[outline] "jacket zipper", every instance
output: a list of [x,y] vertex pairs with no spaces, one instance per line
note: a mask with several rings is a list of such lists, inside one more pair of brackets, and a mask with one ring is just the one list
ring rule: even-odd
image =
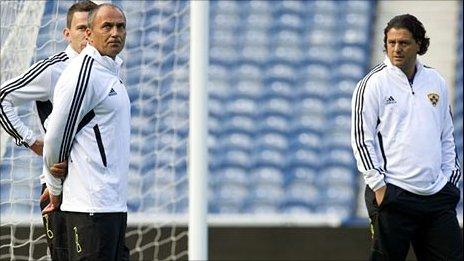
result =
[[93,129],[95,133],[97,143],[101,158],[104,166],[107,167],[107,161],[105,152],[102,140],[100,131],[97,123],[93,128]]
[[416,94],[415,93],[413,88],[413,84],[409,83],[412,95]]

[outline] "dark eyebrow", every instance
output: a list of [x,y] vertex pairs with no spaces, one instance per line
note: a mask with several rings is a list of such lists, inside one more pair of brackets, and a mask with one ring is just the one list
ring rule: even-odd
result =
[[106,26],[110,25],[108,26],[113,26],[113,23],[109,22],[104,22],[102,25],[102,27]]
[[102,27],[108,26],[112,26],[110,27],[117,25],[115,26],[121,27],[119,26],[124,26],[127,24],[124,22],[115,23],[111,22],[104,22],[102,25]]

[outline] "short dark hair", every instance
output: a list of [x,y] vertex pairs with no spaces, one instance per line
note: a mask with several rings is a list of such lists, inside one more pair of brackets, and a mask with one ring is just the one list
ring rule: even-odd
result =
[[415,16],[408,14],[399,15],[392,18],[388,23],[384,30],[384,47],[387,51],[387,33],[393,28],[400,29],[398,28],[406,29],[411,33],[414,39],[420,46],[419,50],[416,54],[422,55],[426,53],[430,42],[430,38],[426,36],[426,31],[423,25]]
[[84,1],[78,2],[74,4],[68,9],[67,16],[67,28],[70,28],[71,26],[72,21],[74,13],[77,12],[89,12],[98,7],[98,5],[93,2],[89,0]]
[[107,7],[111,7],[121,12],[124,18],[125,21],[126,19],[125,15],[121,8],[116,5],[109,3],[105,3],[98,5],[98,6],[89,12],[87,23],[88,28],[92,28],[93,27],[93,23],[97,13],[98,13],[99,9],[106,6]]

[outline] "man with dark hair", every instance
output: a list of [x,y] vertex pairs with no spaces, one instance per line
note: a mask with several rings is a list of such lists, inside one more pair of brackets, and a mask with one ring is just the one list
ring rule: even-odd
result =
[[455,151],[453,132],[453,126],[445,81],[435,69],[423,65],[417,59],[417,55],[422,55],[426,53],[429,43],[424,26],[414,16],[407,14],[397,16],[390,20],[384,31],[384,44],[387,58],[367,74],[358,84],[353,94],[352,105],[352,146],[359,170],[363,175],[366,183],[365,198],[370,219],[373,242],[370,260],[385,260],[398,261],[405,260],[411,243],[418,260],[462,260],[462,237],[455,210],[460,198],[460,192],[457,186],[461,176],[461,171]]
[[[63,31],[63,35],[69,44],[66,50],[34,64],[27,71],[21,75],[5,82],[0,88],[0,123],[7,133],[14,138],[17,145],[22,145],[29,148],[38,155],[42,156],[43,145],[43,141],[40,134],[35,132],[23,122],[14,108],[27,105],[31,102],[35,102],[38,115],[42,125],[42,132],[46,130],[45,121],[51,112],[55,85],[64,68],[68,65],[70,60],[77,56],[86,45],[85,32],[87,25],[87,18],[89,11],[98,6],[91,1],[84,1],[73,4],[68,10],[67,19],[68,19],[67,26]],[[43,219],[46,236],[52,259],[55,260],[67,260],[67,254],[64,222],[64,218],[61,212],[58,211],[53,213],[43,215]],[[51,173],[55,175],[59,178],[64,178],[67,171],[66,162],[56,164],[50,169]],[[40,178],[42,185],[41,210],[47,205],[49,197],[44,178],[45,172],[45,168]]]
[[[44,213],[49,213],[61,206],[61,210],[65,213],[70,260],[128,260],[129,252],[125,244],[125,236],[127,217],[127,179],[129,168],[130,130],[130,101],[125,87],[120,79],[121,59],[118,55],[125,45],[126,31],[126,19],[121,9],[111,4],[102,4],[89,13],[89,21],[86,33],[88,44],[63,72],[57,83],[54,94],[55,105],[49,119],[44,148],[44,162],[48,169],[57,163],[68,160],[68,174],[63,184],[51,175],[46,175],[45,179],[50,192],[50,204],[44,209]],[[63,194],[62,205],[60,198],[61,192]]]

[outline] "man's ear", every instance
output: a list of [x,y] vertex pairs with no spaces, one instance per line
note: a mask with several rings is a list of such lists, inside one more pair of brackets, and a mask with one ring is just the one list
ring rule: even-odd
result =
[[91,40],[91,30],[87,27],[85,31],[85,34],[87,42],[89,42],[90,44]]
[[68,28],[64,28],[63,31],[63,36],[64,36],[66,40],[70,41],[70,32]]

